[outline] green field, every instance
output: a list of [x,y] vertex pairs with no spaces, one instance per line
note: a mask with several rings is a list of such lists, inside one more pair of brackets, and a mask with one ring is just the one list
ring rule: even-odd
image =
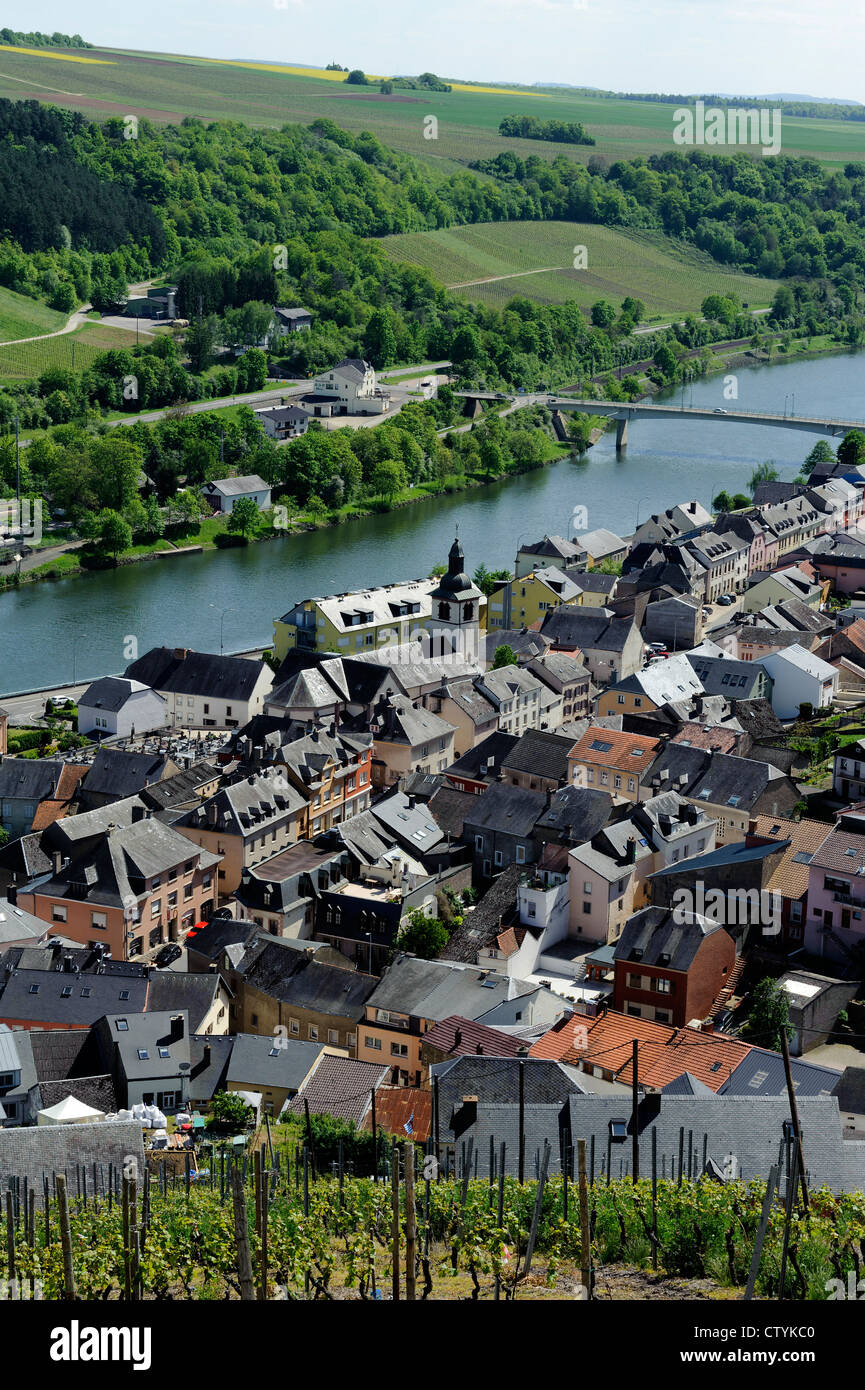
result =
[[[575,300],[584,309],[602,297],[618,305],[628,293],[644,300],[648,318],[660,318],[698,309],[707,293],[732,293],[753,309],[770,304],[778,282],[732,272],[690,248],[681,249],[660,233],[628,233],[598,225],[569,222],[499,222],[385,237],[379,243],[394,260],[417,264],[464,299],[502,305],[518,294],[546,304]],[[586,246],[588,269],[577,271],[572,268],[575,246]]]
[[[58,368],[79,371],[89,366],[95,356],[108,349],[134,346],[136,339],[135,332],[96,323],[86,323],[71,333],[6,347],[0,342],[0,381],[18,382],[33,379],[49,368]],[[36,309],[49,314],[53,312],[35,304]],[[62,325],[65,315],[55,315]]]
[[4,288],[0,287],[0,344],[40,334],[49,333],[61,328],[66,321],[67,315],[51,309],[42,303]]
[[[75,51],[25,51],[0,47],[0,96],[14,99],[35,98],[102,117],[134,113],[158,121],[176,121],[187,115],[236,119],[252,125],[278,127],[287,122],[309,123],[324,115],[349,131],[372,130],[385,144],[434,162],[443,170],[508,149],[549,159],[561,154],[584,163],[595,152],[613,159],[672,150],[673,109],[671,104],[627,101],[552,91],[457,88],[449,93],[399,91],[383,97],[376,88],[347,87],[338,75],[275,64],[233,63],[175,55],[135,53],[97,49],[76,56]],[[865,127],[860,123],[783,116],[782,152],[839,164],[865,157]],[[597,140],[596,148],[500,138],[496,130],[503,115],[522,112],[584,123]],[[424,118],[434,114],[439,122],[437,139],[425,139]],[[576,73],[574,81],[587,80],[589,75]]]

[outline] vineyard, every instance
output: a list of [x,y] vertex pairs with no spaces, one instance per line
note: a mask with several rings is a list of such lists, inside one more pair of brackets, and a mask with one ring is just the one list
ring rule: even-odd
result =
[[404,1158],[395,1145],[378,1181],[341,1174],[315,1177],[306,1151],[260,1149],[240,1159],[221,1149],[200,1172],[170,1170],[163,1164],[140,1176],[97,1165],[43,1181],[41,1191],[12,1179],[5,1195],[5,1237],[0,1265],[2,1297],[93,1300],[296,1300],[585,1298],[598,1295],[604,1270],[614,1264],[659,1273],[659,1277],[711,1280],[715,1297],[740,1298],[751,1268],[756,1298],[827,1299],[828,1280],[858,1279],[865,1256],[865,1195],[813,1190],[807,1211],[795,1214],[793,1201],[766,1200],[766,1184],[687,1179],[593,1182],[558,1176],[520,1183],[500,1170],[490,1180],[473,1178],[470,1159],[463,1176],[435,1180],[435,1160],[406,1141]]

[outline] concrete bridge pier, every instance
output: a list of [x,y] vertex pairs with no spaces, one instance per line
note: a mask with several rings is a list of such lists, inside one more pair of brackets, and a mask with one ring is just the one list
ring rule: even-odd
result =
[[617,452],[627,446],[628,424],[628,417],[622,417],[617,419],[616,424],[616,446]]

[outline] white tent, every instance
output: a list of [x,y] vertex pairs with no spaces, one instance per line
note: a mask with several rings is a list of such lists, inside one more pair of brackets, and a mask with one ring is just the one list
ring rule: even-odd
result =
[[85,1123],[105,1120],[105,1113],[87,1105],[70,1096],[55,1105],[40,1111],[37,1118],[38,1124],[43,1125],[75,1123]]

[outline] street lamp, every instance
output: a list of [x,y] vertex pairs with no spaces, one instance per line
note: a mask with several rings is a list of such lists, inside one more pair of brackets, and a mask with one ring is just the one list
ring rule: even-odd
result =
[[23,557],[20,553],[16,553],[13,557],[13,562],[17,564],[16,575],[16,584],[20,579],[20,569]]
[[208,607],[220,612],[220,655],[223,655],[223,627],[225,615],[229,612],[234,612],[233,608],[229,607],[222,609],[217,605],[210,603]]
[[367,939],[369,944],[368,953],[368,974],[372,975],[371,961],[372,957],[372,933],[370,932],[363,933]]
[[642,502],[649,500],[647,497],[642,497],[637,500],[635,515],[635,533],[639,526],[639,512]]

